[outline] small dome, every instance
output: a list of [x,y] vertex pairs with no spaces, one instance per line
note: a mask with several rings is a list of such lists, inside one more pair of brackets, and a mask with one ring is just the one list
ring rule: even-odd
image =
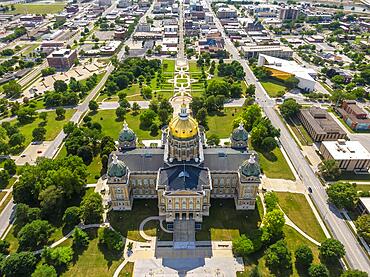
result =
[[232,135],[232,139],[236,141],[247,141],[248,139],[248,133],[245,129],[242,122],[240,122],[239,126],[233,130]]
[[128,141],[132,141],[136,139],[136,136],[134,132],[129,128],[128,127],[127,123],[125,121],[123,128],[119,134],[119,141],[122,142]]
[[248,177],[249,176],[259,176],[261,172],[260,167],[258,162],[256,162],[255,155],[256,154],[252,153],[248,160],[247,160],[242,164],[241,169],[242,174]]
[[181,139],[188,139],[194,137],[198,132],[198,124],[195,119],[188,114],[187,111],[185,104],[183,104],[181,108],[181,111],[178,116],[174,117],[169,124],[169,130],[172,136]]
[[113,154],[112,161],[110,165],[108,167],[108,176],[111,177],[116,177],[120,178],[124,176],[126,173],[126,166],[124,162],[119,160],[118,159],[116,155],[117,154]]

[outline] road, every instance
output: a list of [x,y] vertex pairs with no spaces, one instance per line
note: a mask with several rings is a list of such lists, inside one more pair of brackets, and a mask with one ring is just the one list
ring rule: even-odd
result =
[[249,67],[245,60],[241,58],[236,48],[227,36],[219,20],[212,10],[209,0],[205,0],[206,4],[213,14],[215,23],[218,29],[222,34],[225,40],[225,47],[235,60],[239,61],[245,70],[246,76],[245,78],[248,84],[254,84],[256,87],[256,101],[263,109],[265,114],[271,121],[274,126],[281,130],[280,141],[306,188],[312,187],[312,199],[325,222],[331,231],[335,238],[342,242],[346,250],[345,258],[351,268],[358,269],[370,273],[370,262],[368,258],[354,235],[346,224],[338,209],[328,204],[326,191],[300,151],[294,140],[280,118],[276,113],[274,109],[274,101],[269,97],[264,89],[258,81]]

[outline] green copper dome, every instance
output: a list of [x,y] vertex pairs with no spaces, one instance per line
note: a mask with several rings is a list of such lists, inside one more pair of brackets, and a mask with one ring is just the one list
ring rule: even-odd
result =
[[254,152],[252,153],[248,160],[247,160],[242,164],[241,169],[242,174],[248,177],[251,176],[259,176],[261,172],[260,169],[259,163],[256,161]]
[[240,122],[239,127],[235,128],[232,133],[232,138],[236,141],[247,141],[248,139],[248,133],[245,129],[242,122],[241,124]]
[[124,126],[119,135],[119,141],[123,142],[128,141],[132,141],[136,139],[136,136],[134,132],[129,128],[128,127],[127,123],[125,121]]
[[127,170],[126,167],[125,163],[122,161],[118,160],[117,156],[114,154],[113,153],[112,161],[108,168],[108,176],[111,177],[119,177],[117,178],[123,177],[126,173]]

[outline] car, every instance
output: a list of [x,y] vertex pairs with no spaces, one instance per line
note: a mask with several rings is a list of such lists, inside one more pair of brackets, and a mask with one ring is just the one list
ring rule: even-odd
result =
[[43,152],[40,150],[37,151],[38,155],[39,154]]
[[21,155],[22,159],[23,158],[27,156],[24,154]]
[[310,193],[312,193],[313,192],[311,187],[308,187],[309,194]]

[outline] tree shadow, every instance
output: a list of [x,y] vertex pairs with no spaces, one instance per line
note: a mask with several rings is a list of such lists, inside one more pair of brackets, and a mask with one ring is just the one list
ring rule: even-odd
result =
[[[105,245],[98,243],[98,247],[100,251],[103,255],[105,260],[107,261],[107,265],[109,269],[112,265],[114,261],[118,261],[122,258],[123,254],[123,251],[116,251],[108,249]],[[125,239],[122,240],[124,240],[123,242],[125,245]]]

